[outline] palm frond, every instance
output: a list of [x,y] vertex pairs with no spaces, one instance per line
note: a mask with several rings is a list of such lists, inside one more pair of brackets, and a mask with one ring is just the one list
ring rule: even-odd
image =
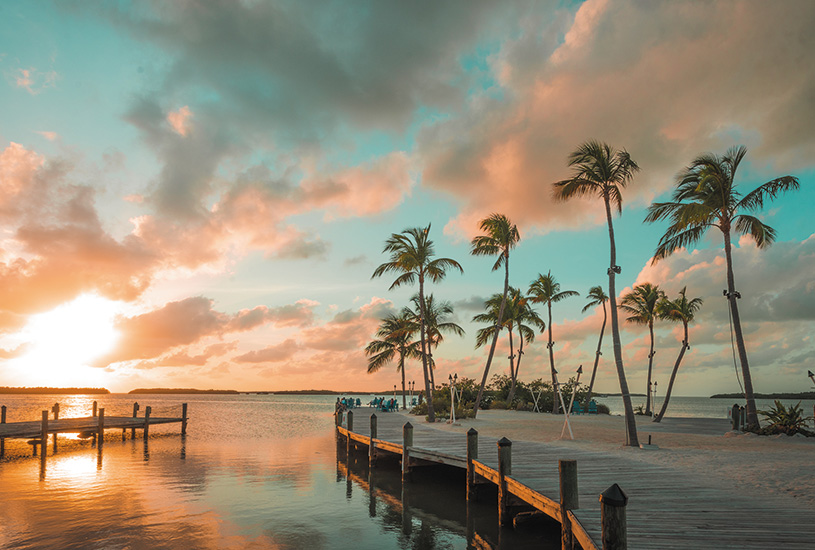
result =
[[751,236],[755,241],[758,248],[765,248],[771,245],[775,241],[776,235],[776,231],[771,227],[765,224],[756,217],[744,214],[734,217],[734,229],[738,234]]
[[765,199],[773,199],[780,194],[787,191],[800,189],[800,184],[798,178],[788,175],[770,181],[763,184],[743,197],[737,204],[737,208],[752,211],[763,208]]
[[708,226],[703,225],[678,232],[669,237],[665,234],[660,241],[656,249],[652,260],[651,265],[655,264],[660,260],[664,259],[673,254],[675,251],[688,246],[699,241],[706,231]]

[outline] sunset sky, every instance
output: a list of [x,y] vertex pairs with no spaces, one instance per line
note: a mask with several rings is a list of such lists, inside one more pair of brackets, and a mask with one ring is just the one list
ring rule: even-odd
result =
[[[759,216],[778,231],[777,243],[765,251],[743,238],[734,250],[737,288],[756,392],[810,390],[806,370],[815,370],[815,62],[815,2],[659,2],[460,2],[300,1],[58,2],[11,0],[0,7],[0,386],[83,385],[126,391],[138,387],[383,390],[400,381],[394,366],[368,376],[363,350],[383,316],[406,305],[414,289],[388,290],[393,278],[370,279],[389,234],[429,223],[438,254],[459,260],[465,270],[430,288],[437,300],[451,301],[466,337],[449,337],[436,352],[438,375],[480,378],[486,353],[473,347],[478,326],[470,322],[488,296],[502,289],[502,273],[490,271],[493,260],[468,255],[479,219],[498,211],[518,223],[522,239],[510,260],[511,284],[526,290],[537,274],[551,270],[563,288],[581,293],[553,307],[557,370],[567,374],[592,363],[603,312],[580,313],[591,285],[607,285],[608,235],[601,201],[552,202],[552,182],[568,177],[567,155],[589,138],[627,149],[642,169],[625,191],[623,216],[616,218],[620,294],[648,281],[674,295],[683,287],[704,300],[674,393],[682,396],[738,390],[728,323],[721,233],[710,232],[701,243],[651,267],[650,260],[665,225],[642,225],[648,204],[668,198],[676,173],[698,154],[745,144],[749,151],[737,178],[743,192],[780,175],[797,175],[802,189],[774,200]],[[644,392],[648,335],[645,327],[622,327],[626,370],[633,391]],[[654,378],[664,390],[679,347],[681,328],[658,322]],[[523,356],[521,379],[549,377],[544,335]],[[608,332],[596,389],[619,391]],[[504,338],[492,371],[508,373]],[[406,372],[419,385],[421,366],[413,361]]]

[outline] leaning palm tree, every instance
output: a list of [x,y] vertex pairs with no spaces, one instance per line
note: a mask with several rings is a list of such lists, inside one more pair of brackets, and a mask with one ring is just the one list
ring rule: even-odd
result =
[[577,197],[596,196],[602,198],[604,204],[608,226],[610,247],[610,266],[608,270],[612,336],[615,361],[624,407],[626,423],[626,445],[638,446],[636,423],[623,363],[617,313],[615,275],[620,272],[620,267],[616,265],[616,247],[613,228],[611,207],[612,202],[620,214],[622,210],[622,197],[621,190],[632,178],[639,168],[625,150],[616,151],[607,144],[592,140],[581,145],[569,157],[569,166],[575,168],[572,177],[554,184],[554,199],[563,201]]
[[[514,374],[512,367],[512,360],[514,355],[511,349],[510,354],[510,363],[512,378],[510,391],[507,399],[507,403],[511,403],[514,397],[521,362],[524,352],[524,343],[531,344],[535,339],[535,327],[542,332],[545,328],[545,323],[531,306],[528,297],[524,296],[517,289],[510,297],[508,304],[510,308],[511,316],[509,319],[512,327],[517,329],[519,336],[519,343],[517,359],[514,366]],[[510,343],[512,333],[510,329]]]
[[[435,363],[432,353],[444,339],[444,334],[454,334],[461,337],[466,333],[461,326],[451,321],[447,321],[447,318],[453,315],[453,305],[447,301],[437,302],[431,294],[425,297],[426,335],[428,346],[428,362],[431,381],[431,387],[435,387],[434,377]],[[406,309],[418,326],[421,310],[418,294],[410,298],[414,309]]]
[[365,353],[368,358],[368,367],[367,372],[370,374],[376,372],[384,366],[394,360],[398,355],[397,371],[401,372],[402,384],[403,410],[407,408],[405,396],[406,383],[405,378],[405,358],[419,359],[421,354],[419,348],[420,342],[412,340],[417,327],[409,311],[404,310],[398,315],[391,314],[383,319],[376,333],[377,340],[372,341],[365,347]]
[[[535,303],[546,303],[548,311],[548,347],[553,388],[557,388],[557,382],[553,351],[554,343],[552,335],[552,303],[559,302],[566,298],[574,296],[580,296],[578,292],[570,290],[561,291],[559,285],[550,271],[545,275],[539,274],[537,279],[532,282],[529,288],[530,300]],[[559,404],[557,400],[553,400],[553,413],[557,413]]]
[[[491,269],[496,272],[503,265],[505,274],[503,294],[496,321],[496,326],[500,326],[503,319],[505,305],[509,287],[509,260],[510,250],[515,247],[520,239],[518,228],[505,215],[495,213],[480,221],[479,227],[485,234],[474,237],[471,242],[471,254],[478,256],[499,256]],[[477,415],[486,385],[497,341],[499,331],[495,329],[478,394],[474,403],[474,413]]]
[[789,175],[780,177],[765,183],[743,196],[736,190],[735,177],[738,168],[747,151],[744,146],[730,148],[723,157],[708,153],[699,156],[678,174],[672,201],[652,204],[644,221],[651,223],[661,220],[670,220],[670,225],[660,240],[652,260],[652,264],[671,255],[677,250],[698,242],[710,227],[715,227],[722,231],[726,263],[727,298],[741,366],[746,404],[748,428],[755,429],[759,427],[753,387],[737,302],[741,295],[735,288],[731,246],[731,230],[737,234],[751,236],[760,250],[774,243],[776,231],[754,216],[745,213],[759,210],[764,206],[765,200],[771,200],[781,193],[799,188],[798,178]]
[[584,408],[588,409],[591,400],[594,382],[601,352],[603,337],[607,319],[606,301],[608,301],[608,297],[601,286],[594,286],[589,289],[587,296],[590,300],[582,310],[583,313],[596,306],[602,305],[603,309],[603,321],[600,332],[590,383],[584,404]]
[[[514,327],[513,317],[515,316],[514,308],[515,304],[513,297],[520,293],[512,287],[508,287],[507,299],[500,293],[493,294],[484,304],[485,311],[474,316],[471,321],[487,325],[476,332],[475,349],[481,348],[491,341],[495,340],[496,336],[503,329],[507,329],[510,351],[509,358],[511,379],[515,378],[513,336],[512,332]],[[502,319],[499,324],[499,315]],[[500,312],[503,305],[503,313]]]
[[652,412],[651,393],[653,358],[655,354],[654,349],[654,322],[657,318],[657,305],[664,296],[664,292],[656,285],[649,283],[644,283],[639,285],[635,285],[632,291],[622,296],[619,308],[628,314],[627,321],[637,325],[648,325],[650,337],[650,348],[648,358],[646,402],[645,415],[651,416]]
[[701,308],[703,301],[701,298],[695,298],[689,301],[686,296],[686,286],[679,292],[680,296],[675,300],[669,300],[663,297],[658,305],[657,312],[660,319],[676,322],[683,322],[684,338],[681,343],[680,351],[672,371],[664,400],[660,412],[656,414],[653,420],[655,422],[660,422],[664,416],[667,409],[675,379],[679,368],[686,350],[690,348],[689,343],[689,338],[688,325],[694,318],[697,311]]
[[391,272],[400,274],[389,287],[389,290],[417,282],[419,287],[420,319],[420,337],[425,391],[428,407],[428,422],[435,422],[432,393],[427,360],[426,313],[424,309],[424,286],[426,281],[439,282],[444,278],[448,269],[457,269],[463,274],[463,269],[459,263],[449,258],[434,258],[435,252],[433,243],[429,238],[430,223],[426,228],[415,227],[393,234],[386,241],[382,252],[390,254],[390,261],[379,265],[374,272],[372,278]]

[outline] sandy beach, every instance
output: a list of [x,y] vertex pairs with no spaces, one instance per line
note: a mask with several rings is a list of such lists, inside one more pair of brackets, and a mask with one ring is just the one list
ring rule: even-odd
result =
[[786,505],[815,509],[815,438],[779,436],[762,436],[731,432],[728,420],[704,418],[666,418],[658,424],[645,417],[638,417],[638,430],[641,443],[647,443],[649,433],[653,444],[659,449],[645,450],[624,446],[624,420],[622,416],[586,415],[570,417],[575,440],[570,440],[568,434],[561,440],[564,417],[555,415],[501,410],[479,411],[479,418],[462,420],[454,425],[443,423],[434,424],[437,429],[464,433],[472,427],[483,436],[508,438],[512,440],[548,442],[563,448],[566,459],[569,449],[591,450],[626,456],[630,460],[662,465],[682,470],[703,480],[712,487],[720,487],[758,498],[775,498],[786,501]]

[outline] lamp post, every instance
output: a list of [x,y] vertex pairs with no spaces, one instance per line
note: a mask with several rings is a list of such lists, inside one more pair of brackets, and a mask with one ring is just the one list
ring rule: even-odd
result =
[[396,398],[397,386],[395,385],[392,387],[394,388],[393,393],[394,400]]
[[656,409],[656,405],[657,387],[658,382],[654,380],[653,385],[653,395],[651,400],[652,406],[654,410]]
[[447,423],[455,423],[455,387],[457,380],[457,373],[453,375],[449,375],[449,382],[451,393],[451,415],[450,419]]

